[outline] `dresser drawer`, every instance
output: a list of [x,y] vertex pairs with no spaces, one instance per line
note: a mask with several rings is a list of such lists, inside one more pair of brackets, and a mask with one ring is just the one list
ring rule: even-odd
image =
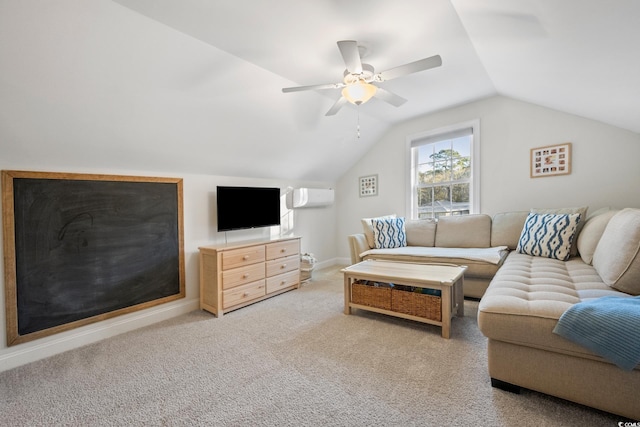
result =
[[294,255],[287,257],[269,261],[266,262],[266,277],[269,277],[295,270],[299,269],[300,262],[299,255]]
[[222,255],[222,269],[226,270],[265,261],[265,245],[260,245],[251,247],[235,249],[223,252]]
[[265,278],[265,263],[259,263],[229,270],[222,271],[222,288],[227,289],[238,286]]
[[224,309],[262,297],[266,294],[265,285],[265,280],[261,280],[256,282],[251,283],[228,290],[223,291],[223,307]]
[[299,254],[299,240],[291,240],[280,242],[270,243],[266,245],[266,259],[271,260],[287,256],[295,255]]
[[267,294],[275,292],[279,290],[295,286],[299,284],[299,271],[293,271],[291,272],[272,277],[266,278],[266,290]]

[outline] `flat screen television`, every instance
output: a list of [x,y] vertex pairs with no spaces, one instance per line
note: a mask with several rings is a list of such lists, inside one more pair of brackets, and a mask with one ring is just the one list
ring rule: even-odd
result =
[[261,187],[217,186],[217,215],[218,231],[227,231],[280,225],[280,188]]

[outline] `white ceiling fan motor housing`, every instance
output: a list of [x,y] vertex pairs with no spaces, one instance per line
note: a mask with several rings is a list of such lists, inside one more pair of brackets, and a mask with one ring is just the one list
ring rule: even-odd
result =
[[362,67],[362,72],[359,74],[351,73],[347,70],[344,71],[344,78],[343,80],[346,85],[357,83],[359,81],[364,81],[368,84],[374,80],[374,67],[369,64],[364,64],[363,62]]

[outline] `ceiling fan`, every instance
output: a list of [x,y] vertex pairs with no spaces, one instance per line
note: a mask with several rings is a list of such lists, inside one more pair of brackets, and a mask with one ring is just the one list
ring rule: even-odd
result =
[[375,73],[374,67],[361,61],[360,52],[356,41],[347,40],[336,42],[346,66],[343,82],[305,86],[282,88],[283,93],[309,90],[342,89],[341,96],[334,104],[325,115],[329,116],[334,115],[348,102],[360,105],[375,97],[397,107],[405,103],[406,99],[374,84],[394,79],[403,76],[437,67],[442,65],[441,57],[437,55],[399,66],[379,73]]

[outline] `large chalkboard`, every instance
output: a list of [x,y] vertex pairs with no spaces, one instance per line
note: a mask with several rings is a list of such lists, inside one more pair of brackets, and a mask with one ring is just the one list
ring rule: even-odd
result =
[[115,316],[184,297],[184,269],[181,179],[10,171],[2,171],[3,199],[3,225],[5,264],[5,290],[7,317],[7,344],[12,345]]

